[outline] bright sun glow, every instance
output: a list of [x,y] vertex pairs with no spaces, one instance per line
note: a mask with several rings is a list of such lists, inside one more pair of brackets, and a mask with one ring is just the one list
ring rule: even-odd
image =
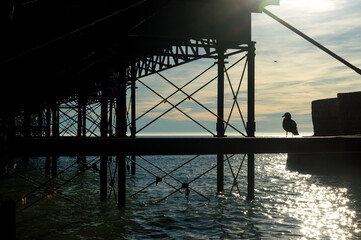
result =
[[[336,7],[334,3],[334,2],[326,0],[288,0],[288,2],[291,6],[292,4],[292,8],[303,9],[309,11],[316,12],[320,12],[329,11],[335,9]],[[285,2],[286,1],[282,2],[285,3]]]

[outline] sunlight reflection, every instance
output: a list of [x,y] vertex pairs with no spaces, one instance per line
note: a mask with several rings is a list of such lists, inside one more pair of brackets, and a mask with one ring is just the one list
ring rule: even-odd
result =
[[[268,212],[263,215],[268,218],[268,213],[278,212],[282,216],[289,215],[288,221],[295,222],[299,227],[299,234],[305,239],[319,239],[327,237],[327,239],[347,239],[355,235],[352,234],[361,232],[360,227],[360,222],[357,221],[357,213],[352,207],[352,203],[350,200],[350,193],[348,188],[339,185],[337,178],[325,178],[321,176],[315,176],[308,174],[303,174],[285,169],[285,165],[270,162],[261,168],[261,173],[268,172],[275,174],[271,177],[269,176],[265,177],[272,185],[263,186],[261,190],[266,193],[269,204],[264,205]],[[282,196],[278,195],[279,199],[275,198],[271,195],[276,192],[281,192]],[[268,155],[266,155],[259,159],[267,162]],[[287,157],[283,155],[279,155],[281,161]],[[283,185],[277,185],[285,181],[286,179],[287,184]],[[282,224],[282,218],[275,220]]]
[[[317,238],[327,235],[332,239],[346,239],[350,228],[356,227],[353,221],[356,216],[356,212],[348,207],[349,200],[347,197],[347,189],[345,188],[330,187],[317,184],[305,184],[299,182],[288,186],[285,188],[294,188],[289,192],[298,192],[299,196],[289,198],[286,206],[279,206],[281,212],[287,212],[293,218],[301,220],[301,234],[307,237],[304,239]],[[293,173],[289,172],[285,177],[290,178],[299,173]],[[311,177],[305,175],[303,181],[308,179]]]

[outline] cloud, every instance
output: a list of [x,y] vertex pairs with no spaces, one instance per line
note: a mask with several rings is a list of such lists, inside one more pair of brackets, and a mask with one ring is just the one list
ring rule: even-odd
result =
[[[320,50],[268,17],[264,13],[254,17],[253,37],[257,42],[257,109],[258,114],[271,114],[273,110],[278,112],[282,109],[294,109],[300,113],[306,113],[310,111],[310,102],[315,99],[333,97],[339,92],[361,90],[361,83],[357,74]],[[360,29],[360,15],[355,9],[355,4],[343,6],[342,2],[327,1],[328,6],[320,11],[314,11],[312,4],[308,7],[307,0],[300,5],[300,1],[291,0],[282,2],[281,6],[272,8],[280,17],[285,19],[297,28],[304,30],[306,34],[314,38],[328,47],[351,61],[356,65],[360,66],[359,54],[361,50],[359,46],[360,38],[360,31],[354,31]],[[318,5],[326,1],[313,1]]]
[[[252,38],[256,43],[256,111],[257,129],[264,131],[283,131],[280,127],[280,117],[284,112],[289,111],[297,118],[300,128],[306,132],[312,132],[311,109],[311,101],[318,99],[336,97],[337,93],[342,92],[361,91],[361,77],[352,70],[264,14],[253,14]],[[361,61],[359,57],[361,53],[361,16],[359,12],[361,5],[360,1],[334,0],[282,0],[280,6],[269,6],[268,9],[356,66],[361,67]],[[214,59],[203,59],[160,73],[180,87],[216,62]],[[187,100],[178,107],[196,119],[214,125],[216,121],[214,116],[189,100]],[[215,81],[194,95],[194,98],[216,113],[216,103],[217,85]],[[138,115],[155,105],[162,99],[138,84]],[[158,76],[154,75],[143,80],[163,96],[168,96],[177,90]],[[195,91],[208,81],[218,75],[216,66],[183,90],[189,94]],[[238,98],[241,104],[243,116],[247,116],[246,106],[247,90],[246,74]],[[242,73],[244,61],[229,72],[234,89],[236,89]],[[188,122],[187,118],[176,110],[164,115],[168,125],[172,120],[179,123],[183,121]],[[226,78],[225,87],[225,116],[229,113],[233,97]],[[163,103],[149,114],[149,119],[156,117],[163,111],[169,108],[169,104]],[[183,93],[179,92],[171,98],[172,103],[177,103],[186,97]],[[243,55],[241,54],[230,58],[228,66]],[[239,114],[233,113],[238,117],[234,121],[239,123]]]

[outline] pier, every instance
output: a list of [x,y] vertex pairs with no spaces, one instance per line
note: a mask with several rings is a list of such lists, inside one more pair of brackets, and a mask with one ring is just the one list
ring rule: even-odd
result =
[[[17,138],[1,144],[6,147],[6,151],[1,154],[7,158],[11,158],[19,156],[53,156],[53,165],[55,160],[60,156],[103,156],[100,158],[101,168],[100,174],[101,180],[101,199],[107,199],[107,170],[104,170],[108,160],[108,156],[117,156],[117,163],[119,168],[118,177],[118,181],[119,193],[118,191],[119,206],[125,206],[126,186],[125,177],[126,173],[125,160],[125,156],[131,156],[132,170],[132,174],[135,174],[135,155],[147,160],[141,156],[150,155],[217,155],[217,190],[219,193],[223,192],[223,173],[225,160],[229,161],[229,157],[223,157],[229,154],[248,154],[248,159],[247,169],[248,175],[248,187],[247,198],[251,200],[255,197],[254,192],[255,185],[254,178],[254,154],[271,153],[296,153],[300,154],[315,153],[361,153],[361,136],[353,136],[286,138],[252,137],[244,137],[240,138],[234,137],[197,137],[159,138],[153,137],[141,138],[72,138],[68,137],[58,138]],[[182,187],[178,190],[189,187],[189,183],[182,183]],[[223,168],[219,168],[219,157]],[[162,181],[163,177],[155,181]],[[161,170],[161,166],[155,166]],[[237,176],[233,181],[237,182]],[[253,160],[250,165],[250,159]],[[167,173],[166,175],[173,176]]]
[[[12,17],[5,21],[6,44],[1,46],[0,73],[7,94],[0,95],[1,150],[1,170],[6,173],[13,157],[46,156],[46,170],[52,165],[52,177],[57,176],[57,163],[59,156],[77,156],[85,161],[87,156],[100,156],[100,199],[105,202],[109,180],[107,156],[116,156],[118,171],[118,207],[125,207],[125,193],[126,155],[131,157],[131,174],[136,174],[136,155],[166,155],[217,154],[217,194],[223,192],[225,154],[247,154],[248,180],[248,199],[254,199],[254,154],[267,153],[361,152],[361,136],[353,136],[294,138],[255,138],[256,125],[255,106],[256,93],[255,83],[256,79],[255,72],[256,43],[251,39],[251,14],[267,14],[360,74],[357,68],[284,22],[265,9],[269,5],[277,5],[279,1],[251,0],[208,1],[188,1],[174,0],[164,1],[138,0],[134,1],[110,1],[100,7],[94,3],[64,4],[61,9],[56,5],[31,2],[17,6],[21,9],[19,14],[6,5]],[[172,138],[137,137],[139,133],[171,111],[178,111],[193,124],[208,133],[210,137]],[[181,85],[163,75],[163,71],[195,62],[201,59],[209,59],[213,62],[192,79]],[[190,101],[213,117],[215,130],[182,109],[181,104]],[[137,91],[140,86],[158,97],[159,102],[140,114]],[[216,84],[216,111],[194,97],[212,83]],[[174,88],[174,92],[166,96],[145,80],[147,76],[155,76]],[[164,110],[147,123],[139,125],[139,120],[164,103],[170,108]],[[184,89],[211,69],[217,74],[189,91]],[[239,80],[234,83],[228,73],[234,67],[239,67]],[[232,101],[231,113],[227,117],[224,111],[225,100]],[[246,115],[240,104],[241,87],[245,93],[243,97],[246,101]],[[225,99],[225,90],[229,86],[232,99]],[[237,133],[238,137],[227,137],[227,129]],[[177,94],[183,95],[181,100],[172,98]],[[236,62],[229,62],[232,57],[237,57]],[[43,17],[48,16],[48,22],[44,22]],[[189,188],[185,182],[183,188]],[[50,23],[53,27],[48,29]]]

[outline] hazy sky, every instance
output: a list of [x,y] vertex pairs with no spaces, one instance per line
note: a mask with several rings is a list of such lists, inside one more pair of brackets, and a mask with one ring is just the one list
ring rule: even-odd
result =
[[[283,132],[281,124],[283,112],[290,112],[298,124],[300,134],[308,135],[313,133],[311,114],[311,101],[318,99],[336,97],[337,93],[344,92],[361,91],[361,76],[306,41],[263,13],[259,14],[254,13],[252,17],[252,38],[256,43],[256,121],[258,133],[271,132]],[[269,6],[267,9],[298,29],[358,67],[361,68],[361,0],[281,0],[280,6]],[[158,121],[145,128],[142,133],[159,132],[208,133],[175,109],[166,114]],[[214,59],[204,59],[161,73],[180,87],[214,63]],[[198,120],[212,132],[216,131],[216,119],[213,115],[190,100],[187,100],[178,106],[183,111]],[[138,84],[138,93],[137,98],[138,104],[137,117],[161,100],[156,95]],[[193,97],[216,113],[216,83],[215,81]],[[153,87],[165,97],[176,90],[159,76],[152,76],[140,80]],[[162,104],[137,122],[137,128],[140,129],[171,106],[167,103]],[[210,71],[188,87],[183,90],[190,94],[203,84],[216,76],[217,68],[213,67]],[[228,72],[233,83],[233,88],[236,89],[243,69],[244,61]],[[245,78],[238,98],[246,122],[246,80]],[[227,119],[232,103],[232,96],[228,83],[225,84],[225,116]],[[237,110],[232,118],[232,125],[245,132]],[[183,93],[177,93],[170,101],[175,104],[184,98]],[[227,67],[245,54],[241,54],[229,59]]]

